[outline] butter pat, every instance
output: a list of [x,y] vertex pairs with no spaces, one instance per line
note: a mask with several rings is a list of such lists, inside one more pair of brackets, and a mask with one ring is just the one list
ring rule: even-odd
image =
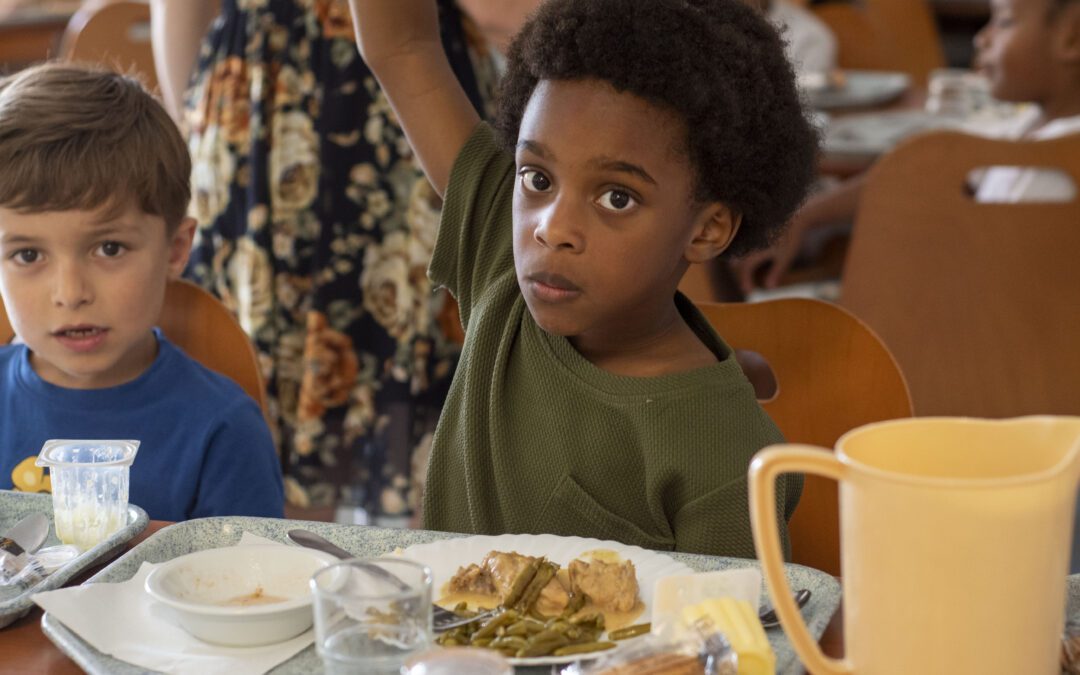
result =
[[662,577],[656,580],[653,588],[651,621],[653,634],[668,640],[674,640],[683,636],[685,632],[682,623],[682,611],[685,607],[699,603],[704,600],[728,597],[744,600],[754,606],[759,605],[762,579],[759,567],[746,568]]
[[737,655],[738,675],[774,675],[776,657],[772,651],[764,630],[757,616],[755,607],[746,601],[732,598],[718,598],[685,607],[682,611],[682,619],[687,628],[692,627],[705,636],[717,630],[725,635]]

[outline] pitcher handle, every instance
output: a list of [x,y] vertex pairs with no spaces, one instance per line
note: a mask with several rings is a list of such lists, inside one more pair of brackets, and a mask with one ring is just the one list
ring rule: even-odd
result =
[[837,660],[826,656],[811,635],[793,599],[793,595],[784,571],[775,501],[775,480],[779,475],[787,473],[810,473],[841,481],[845,470],[830,450],[808,445],[789,444],[770,446],[756,453],[749,470],[749,492],[751,521],[756,550],[772,600],[787,635],[800,659],[808,671],[815,674],[844,675],[854,672],[851,663],[846,659]]

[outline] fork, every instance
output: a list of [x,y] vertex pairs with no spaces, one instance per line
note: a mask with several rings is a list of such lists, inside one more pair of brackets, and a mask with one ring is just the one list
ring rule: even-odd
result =
[[[499,610],[495,609],[486,610],[470,616],[462,615],[433,603],[432,608],[432,623],[434,632],[440,632],[490,618]],[[319,535],[304,529],[292,529],[287,532],[286,536],[289,540],[298,545],[323,551],[342,559],[356,559],[354,555]],[[400,578],[376,564],[362,564],[364,570],[401,590],[409,590],[409,586]]]
[[485,620],[493,616],[499,611],[497,608],[481,611],[474,615],[470,616],[460,615],[449,609],[433,604],[433,630],[437,633],[444,632],[451,629],[472,623]]

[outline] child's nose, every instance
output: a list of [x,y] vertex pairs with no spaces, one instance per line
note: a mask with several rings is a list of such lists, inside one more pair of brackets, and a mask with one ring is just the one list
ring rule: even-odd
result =
[[93,298],[89,282],[84,272],[79,265],[72,263],[59,263],[54,280],[53,301],[56,306],[61,307],[75,308],[87,303]]
[[537,242],[546,247],[554,249],[565,249],[579,252],[583,247],[584,242],[579,227],[575,224],[580,221],[581,216],[574,213],[567,199],[559,198],[541,212],[537,226],[534,232],[534,237]]

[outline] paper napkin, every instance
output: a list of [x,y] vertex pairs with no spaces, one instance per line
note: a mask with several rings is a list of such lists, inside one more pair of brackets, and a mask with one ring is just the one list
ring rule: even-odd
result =
[[[256,647],[228,647],[209,644],[190,635],[173,619],[168,608],[154,601],[144,589],[145,578],[157,565],[144,562],[132,580],[118,583],[96,583],[39,593],[33,596],[33,601],[100,652],[141,667],[167,673],[199,675],[218,673],[233,675],[260,675],[293,656],[313,642],[313,629],[282,643]],[[279,543],[244,532],[238,545]],[[102,614],[102,607],[111,608],[107,616]]]

